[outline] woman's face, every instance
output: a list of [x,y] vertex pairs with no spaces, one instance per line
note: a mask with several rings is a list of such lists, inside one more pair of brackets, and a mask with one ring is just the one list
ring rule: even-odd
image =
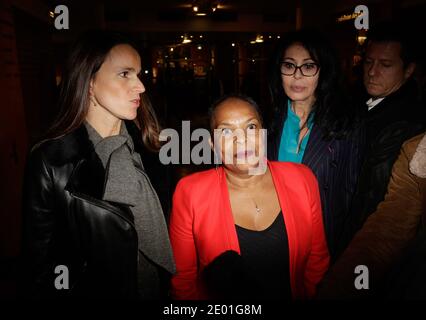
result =
[[220,104],[216,109],[214,113],[215,149],[220,155],[223,163],[226,168],[232,171],[246,174],[251,169],[258,168],[261,159],[264,153],[262,137],[262,125],[258,114],[254,107],[245,101],[237,98],[229,98]]
[[[315,101],[315,91],[318,84],[318,80],[320,71],[317,72],[316,75],[309,77],[303,76],[300,69],[297,69],[295,73],[290,76],[281,74],[283,88],[286,94],[292,101],[310,103],[312,106]],[[299,43],[295,43],[288,47],[284,53],[282,61],[283,62],[291,63],[297,66],[309,63],[315,63],[307,50]]]
[[96,108],[96,115],[110,119],[131,120],[135,119],[137,114],[137,109],[140,104],[140,94],[144,92],[145,88],[138,76],[141,70],[141,62],[140,57],[136,50],[129,45],[123,44],[112,48],[100,68],[91,81],[90,86],[90,97],[91,101],[90,108]]

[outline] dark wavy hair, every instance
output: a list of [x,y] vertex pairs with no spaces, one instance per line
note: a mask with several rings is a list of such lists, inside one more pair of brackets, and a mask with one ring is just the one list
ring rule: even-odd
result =
[[[60,110],[58,115],[45,136],[44,140],[59,138],[76,129],[83,123],[87,115],[89,104],[89,88],[90,82],[98,71],[113,47],[122,44],[126,44],[135,47],[130,40],[120,34],[112,32],[97,30],[89,31],[82,35],[72,47],[71,51],[64,69],[62,81],[61,82],[58,103]],[[141,105],[138,109],[138,115],[135,121],[141,129],[141,138],[145,146],[152,151],[156,151],[160,148],[159,136],[160,128],[155,114],[148,97],[144,92],[141,96]]]
[[271,61],[270,66],[269,88],[274,116],[270,129],[274,132],[277,128],[278,124],[284,120],[275,116],[278,114],[283,115],[284,119],[287,117],[287,102],[289,98],[285,93],[283,88],[280,67],[285,51],[293,44],[298,43],[302,45],[309,53],[311,57],[320,67],[318,83],[317,87],[315,91],[316,101],[313,108],[315,112],[313,120],[315,124],[321,127],[324,139],[341,138],[348,134],[352,127],[354,116],[352,107],[348,98],[343,89],[340,66],[340,62],[335,51],[326,38],[320,33],[313,30],[301,30],[287,34],[277,48]]

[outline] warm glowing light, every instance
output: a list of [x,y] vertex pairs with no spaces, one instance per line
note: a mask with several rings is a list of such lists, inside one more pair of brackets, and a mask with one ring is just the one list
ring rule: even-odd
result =
[[196,6],[194,6],[193,9],[194,12],[198,12],[198,7]]
[[258,35],[255,40],[256,43],[260,43],[264,42],[263,37],[264,36],[260,36]]
[[235,47],[235,43],[232,43],[231,46],[234,47]]
[[361,15],[361,13],[359,13],[353,12],[355,13],[347,14],[343,15],[338,18],[337,17],[337,22],[341,22],[354,19]]
[[208,14],[204,13],[198,13],[195,15],[200,16],[205,16]]
[[361,36],[361,35],[357,37],[357,40],[360,45],[363,45],[365,41],[367,38],[366,36]]

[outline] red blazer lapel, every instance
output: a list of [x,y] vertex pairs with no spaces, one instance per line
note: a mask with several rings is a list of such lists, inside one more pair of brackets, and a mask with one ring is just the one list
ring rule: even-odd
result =
[[295,272],[297,270],[296,266],[297,246],[298,248],[296,229],[294,217],[295,217],[295,212],[290,204],[295,202],[289,196],[284,183],[282,177],[285,173],[280,170],[280,167],[276,167],[273,162],[268,162],[268,166],[271,172],[272,177],[278,197],[283,216],[285,223],[285,227],[287,232],[289,252],[290,274],[290,281],[292,290],[294,291],[296,286],[295,279],[296,281]]
[[221,167],[218,171],[219,175],[222,200],[221,206],[222,210],[222,214],[220,215],[224,229],[224,231],[226,234],[227,242],[226,247],[230,250],[236,251],[240,255],[240,250],[239,243],[236,231],[234,218],[232,213],[230,201],[229,192],[227,185],[226,176],[225,170]]

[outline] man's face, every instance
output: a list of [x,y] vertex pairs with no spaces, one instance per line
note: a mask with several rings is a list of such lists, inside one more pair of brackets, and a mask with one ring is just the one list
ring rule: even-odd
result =
[[405,69],[400,55],[401,47],[399,42],[372,42],[368,45],[364,62],[364,84],[367,91],[372,97],[385,97],[399,89],[402,85],[411,75],[414,69],[414,65],[412,64],[408,65]]

